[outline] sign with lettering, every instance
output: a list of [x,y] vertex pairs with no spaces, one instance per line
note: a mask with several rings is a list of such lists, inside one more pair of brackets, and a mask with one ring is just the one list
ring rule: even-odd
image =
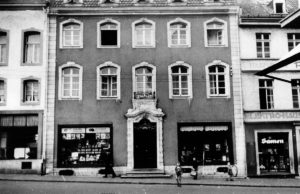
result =
[[246,110],[244,116],[245,122],[249,122],[266,121],[300,121],[300,111],[276,111],[264,112],[262,111],[248,112]]
[[184,126],[186,127],[181,127],[180,131],[199,131],[203,132],[204,131],[211,132],[224,131],[228,131],[228,126],[204,126],[206,127],[202,126]]
[[262,144],[284,144],[284,140],[282,139],[269,139],[263,138],[261,141]]
[[181,127],[181,129],[179,130],[184,131],[204,131],[204,127],[202,126],[184,126],[186,127]]

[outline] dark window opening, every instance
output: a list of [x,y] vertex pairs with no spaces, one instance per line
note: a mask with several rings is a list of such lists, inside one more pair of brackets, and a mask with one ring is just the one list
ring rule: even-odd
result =
[[276,9],[276,13],[283,13],[283,3],[276,3],[275,5]]
[[104,46],[114,46],[118,45],[117,30],[102,30],[101,33],[101,45]]

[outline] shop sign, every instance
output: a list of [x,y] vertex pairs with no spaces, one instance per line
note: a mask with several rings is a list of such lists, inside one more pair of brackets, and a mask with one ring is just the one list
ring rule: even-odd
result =
[[246,110],[245,115],[245,120],[246,122],[267,121],[299,121],[300,119],[300,112],[298,111],[283,111],[261,112],[257,111],[253,112],[247,112]]
[[87,133],[109,133],[110,132],[110,128],[108,127],[100,127],[102,128],[98,127],[90,127],[92,128],[87,128],[86,134]]
[[85,128],[62,128],[62,133],[85,133]]
[[205,129],[205,131],[227,131],[228,130],[228,126],[206,126]]
[[228,126],[204,126],[206,127],[202,126],[184,126],[186,127],[181,127],[181,129],[179,130],[188,132],[195,131],[201,131],[201,132],[205,131],[209,132],[207,131],[228,131]]
[[193,131],[204,131],[204,126],[187,126],[185,127],[181,127],[181,129],[179,130],[184,131],[190,132]]
[[284,140],[282,139],[269,139],[263,138],[261,141],[262,144],[284,144]]

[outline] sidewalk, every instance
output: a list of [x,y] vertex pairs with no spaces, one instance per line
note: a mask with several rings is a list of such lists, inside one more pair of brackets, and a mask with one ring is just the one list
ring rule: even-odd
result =
[[[82,176],[60,176],[48,175],[42,176],[38,175],[8,174],[0,174],[0,181],[25,181],[48,182],[60,182],[95,183],[118,184],[148,184],[171,185],[176,185],[176,181],[174,177],[173,178],[157,179],[155,178],[151,179],[147,178],[143,179],[123,179],[118,177],[116,178],[104,178],[101,176],[94,177]],[[218,186],[228,186],[251,187],[277,187],[294,188],[300,188],[300,179],[280,179],[250,178],[244,179],[238,178],[233,181],[228,181],[224,178],[202,178],[197,180],[193,180],[192,177],[186,177],[182,179],[182,185],[195,185]]]

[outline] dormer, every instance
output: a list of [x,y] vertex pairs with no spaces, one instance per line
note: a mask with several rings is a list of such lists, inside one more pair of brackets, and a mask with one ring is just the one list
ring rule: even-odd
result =
[[286,5],[285,0],[273,0],[273,9],[275,14],[285,14],[286,12]]
[[176,4],[177,3],[185,3],[188,1],[186,0],[168,0],[168,3]]
[[116,4],[120,2],[120,0],[99,0],[99,4],[105,5],[106,4]]
[[63,3],[66,4],[82,4],[83,2],[83,0],[63,0]]
[[133,3],[138,4],[144,4],[149,3],[153,3],[153,0],[133,0]]

